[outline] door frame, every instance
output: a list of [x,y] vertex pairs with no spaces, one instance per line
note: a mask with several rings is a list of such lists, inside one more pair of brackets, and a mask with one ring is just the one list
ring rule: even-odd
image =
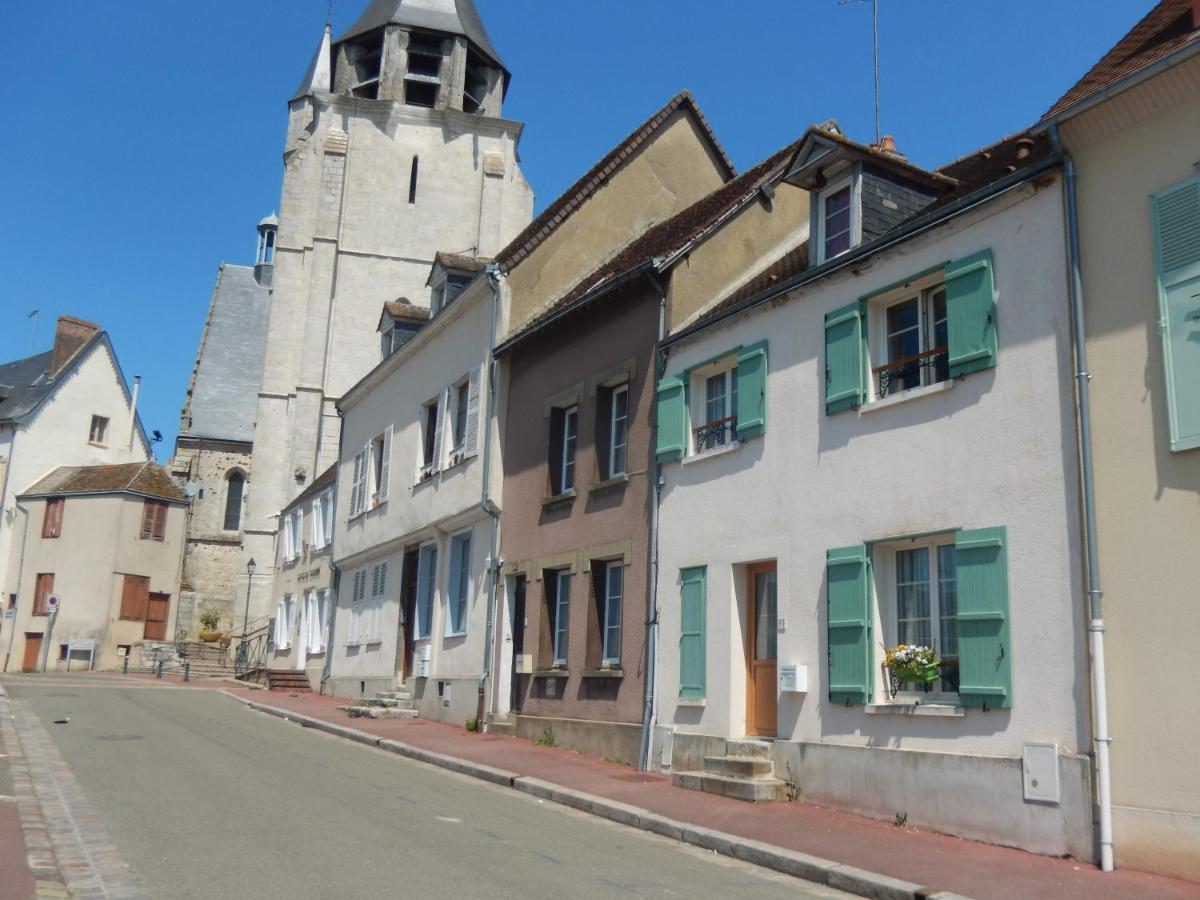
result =
[[[765,737],[778,737],[778,703],[776,695],[776,720],[770,724],[770,731],[765,731],[762,724],[756,721],[756,682],[754,673],[755,649],[757,635],[758,607],[755,586],[756,576],[766,572],[774,572],[776,576],[776,616],[778,620],[778,568],[777,561],[772,560],[745,565],[746,593],[745,661],[746,683],[746,732],[748,736]],[[778,653],[776,659],[776,679],[778,676]]]

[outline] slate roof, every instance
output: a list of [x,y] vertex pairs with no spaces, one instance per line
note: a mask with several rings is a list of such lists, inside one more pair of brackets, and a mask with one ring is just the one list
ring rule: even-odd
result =
[[49,371],[53,354],[53,349],[21,359],[0,364],[0,405],[0,421],[7,421],[19,418],[34,409],[38,403],[53,391],[58,381],[43,376]]
[[265,351],[269,290],[255,281],[253,268],[224,263],[220,266],[185,405],[181,436],[252,442]]
[[115,493],[128,493],[182,503],[187,499],[162,467],[153,461],[126,463],[128,464],[59,467],[23,492],[19,498],[45,496]]
[[1200,30],[1194,20],[1193,0],[1162,0],[1139,22],[1045,113],[1043,119],[1050,118],[1178,50],[1200,40]]
[[489,37],[473,0],[374,0],[359,18],[336,40],[340,43],[390,24],[396,24],[464,36],[502,68],[506,68]]
[[689,91],[681,91],[603,157],[540,214],[502,250],[497,255],[496,259],[505,270],[510,270],[518,264],[548,237],[602,186],[677,110],[682,109],[693,118],[709,141],[714,152],[725,169],[729,180],[736,175],[735,167],[721,146],[694,98]]

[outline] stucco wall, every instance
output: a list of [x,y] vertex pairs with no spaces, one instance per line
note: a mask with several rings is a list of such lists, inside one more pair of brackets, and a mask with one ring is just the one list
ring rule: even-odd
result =
[[[778,565],[779,663],[807,665],[809,692],[779,696],[778,733],[785,740],[1015,758],[1026,741],[1055,742],[1065,754],[1086,750],[1088,696],[1084,654],[1071,374],[1060,190],[1057,184],[1033,192],[1032,187],[890,252],[856,272],[838,274],[672,348],[667,373],[676,372],[742,344],[768,339],[767,433],[722,454],[667,464],[662,508],[660,605],[662,621],[659,721],[684,731],[740,737],[746,730],[745,564],[774,559]],[[964,716],[932,718],[876,714],[827,700],[825,580],[826,550],[900,534],[1007,525],[1014,700],[1010,710],[967,709]],[[999,365],[956,381],[951,388],[879,407],[824,414],[824,315],[867,293],[989,246],[995,255]],[[678,706],[679,570],[707,565],[707,699],[702,708]],[[877,603],[872,641],[885,641]]]
[[[1200,59],[1189,63],[1086,114],[1063,131],[1078,166],[1080,231],[1090,372],[1100,567],[1104,603],[1116,862],[1200,880],[1200,779],[1192,774],[1200,735],[1200,717],[1182,714],[1175,693],[1155,686],[1189,684],[1194,671],[1200,622],[1195,573],[1185,561],[1194,557],[1200,529],[1200,450],[1170,452],[1158,297],[1148,196],[1194,175],[1200,135]],[[1199,402],[1196,387],[1179,402]]]
[[[323,589],[328,591],[327,615],[333,617],[335,600],[332,589],[333,577],[330,565],[331,547],[327,545],[318,549],[313,547],[313,503],[324,491],[296,501],[283,511],[285,517],[298,507],[301,511],[300,541],[302,551],[297,559],[285,561],[283,541],[277,540],[273,590],[276,605],[273,615],[278,615],[278,604],[289,594],[294,599],[286,649],[273,645],[267,657],[267,667],[274,669],[294,669],[308,671],[311,689],[318,692],[327,649],[314,651],[305,638],[308,632],[308,597]],[[322,630],[322,648],[327,643],[328,625],[327,619]]]

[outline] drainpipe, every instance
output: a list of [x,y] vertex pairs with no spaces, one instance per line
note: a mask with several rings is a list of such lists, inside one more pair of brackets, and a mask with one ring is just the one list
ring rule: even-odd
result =
[[[641,771],[650,771],[653,746],[653,731],[656,721],[655,699],[657,692],[658,658],[658,629],[659,625],[657,601],[659,574],[659,508],[661,501],[662,471],[655,452],[656,440],[652,440],[650,451],[654,460],[652,470],[654,474],[653,499],[651,506],[649,588],[647,594],[645,653],[645,688],[642,729],[638,764]],[[665,338],[666,316],[666,294],[662,285],[651,271],[646,274],[659,297],[658,344]],[[656,345],[655,364],[652,375],[656,380],[659,374],[658,353]],[[652,435],[656,434],[656,419],[652,417]],[[654,417],[657,400],[651,410]]]
[[[344,441],[344,422],[339,425],[339,435],[337,461],[335,465],[333,499],[331,508],[334,524],[331,533],[329,548],[329,563],[331,571],[331,594],[330,611],[325,648],[325,654],[320,683],[320,693],[324,695],[326,684],[331,676],[332,661],[334,650],[335,626],[340,584],[340,571],[336,563],[336,551],[338,492],[337,488],[340,462],[342,458]],[[396,652],[401,652],[398,644]],[[339,418],[343,418],[339,409]]]
[[479,684],[476,721],[478,730],[484,730],[494,711],[494,699],[491,694],[493,657],[497,651],[492,645],[496,638],[495,617],[497,573],[499,566],[497,557],[500,510],[490,498],[491,420],[495,409],[496,393],[495,387],[496,365],[493,349],[496,343],[500,300],[500,267],[496,262],[489,262],[485,271],[492,292],[490,337],[488,347],[487,370],[488,397],[486,421],[480,423],[484,426],[482,458],[481,506],[490,517],[490,538],[484,594],[487,606],[483,666]]
[[1049,134],[1055,148],[1064,160],[1068,225],[1068,255],[1072,334],[1076,367],[1077,403],[1085,540],[1087,592],[1089,603],[1090,674],[1093,694],[1093,740],[1096,761],[1101,869],[1106,872],[1114,870],[1109,748],[1111,741],[1108,728],[1106,686],[1104,664],[1104,625],[1102,613],[1102,595],[1098,559],[1089,393],[1090,374],[1087,369],[1083,287],[1079,246],[1076,171],[1073,159],[1062,145],[1058,125],[1051,125]]
[[21,550],[17,574],[16,595],[18,599],[18,608],[14,610],[14,617],[11,621],[11,626],[4,664],[3,671],[8,672],[9,662],[17,628],[17,621],[16,614],[19,608],[21,584],[23,576],[23,570],[29,526],[29,510],[19,503],[14,503],[15,509],[25,516],[26,524],[22,536]]

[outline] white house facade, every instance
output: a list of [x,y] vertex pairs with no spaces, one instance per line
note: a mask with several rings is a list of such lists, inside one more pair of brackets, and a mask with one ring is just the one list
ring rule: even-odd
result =
[[[722,306],[664,343],[665,370],[659,385],[658,456],[661,466],[659,605],[662,628],[654,757],[677,773],[699,773],[708,758],[745,751],[735,740],[770,737],[774,774],[805,800],[1051,854],[1093,855],[1087,679],[1062,197],[1052,160],[1031,161],[1028,146],[1016,149],[1015,174],[970,193],[966,175],[925,214],[865,240],[869,168],[851,169],[839,198],[838,153],[822,161],[827,177],[804,185],[814,192],[810,269],[773,292]],[[902,644],[931,647],[940,661],[928,681],[892,681],[884,651]],[[802,148],[793,169],[807,166]],[[988,149],[999,158],[1011,144]]]
[[345,395],[338,405],[343,416],[342,450],[338,466],[334,546],[339,585],[332,640],[330,690],[340,696],[359,697],[374,691],[407,687],[421,716],[460,724],[484,714],[480,707],[489,650],[491,577],[489,567],[498,546],[498,508],[490,496],[500,483],[499,444],[493,415],[495,386],[489,372],[490,351],[497,328],[498,305],[487,274],[478,274],[458,296],[446,301],[420,330],[397,349],[388,348],[383,362]]

